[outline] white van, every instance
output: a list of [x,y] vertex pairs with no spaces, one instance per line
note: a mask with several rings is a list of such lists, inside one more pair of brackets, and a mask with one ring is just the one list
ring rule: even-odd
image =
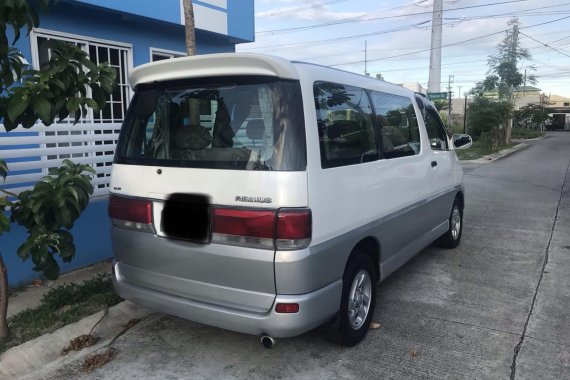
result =
[[340,342],[348,347],[359,342],[366,334],[374,312],[377,284],[432,242],[453,249],[461,239],[464,198],[463,171],[453,149],[470,146],[471,138],[465,135],[448,136],[433,105],[422,96],[395,85],[340,70],[268,56],[236,53],[187,57],[143,65],[135,70],[130,78],[135,94],[122,129],[112,171],[109,213],[113,224],[114,282],[117,292],[125,298],[160,311],[214,326],[261,336],[265,346],[272,347],[275,338],[296,336],[331,321]]

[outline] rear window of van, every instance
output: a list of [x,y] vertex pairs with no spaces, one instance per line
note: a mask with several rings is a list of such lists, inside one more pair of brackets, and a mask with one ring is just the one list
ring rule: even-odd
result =
[[302,171],[306,169],[306,147],[300,82],[266,77],[242,76],[184,80],[146,84],[142,84],[137,87],[121,132],[114,162],[126,164],[244,170]]

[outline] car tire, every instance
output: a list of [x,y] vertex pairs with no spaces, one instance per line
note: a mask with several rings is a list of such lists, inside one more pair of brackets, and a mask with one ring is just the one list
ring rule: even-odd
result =
[[453,204],[451,212],[449,218],[449,230],[439,238],[435,241],[435,245],[442,248],[452,249],[458,246],[460,242],[462,234],[463,226],[463,211],[461,207],[460,203],[457,198]]
[[376,298],[377,280],[377,271],[372,259],[366,254],[362,252],[357,252],[350,260],[345,270],[343,277],[343,285],[340,309],[333,324],[333,329],[329,334],[329,338],[336,343],[347,347],[351,347],[359,343],[365,336],[369,328],[374,312]]

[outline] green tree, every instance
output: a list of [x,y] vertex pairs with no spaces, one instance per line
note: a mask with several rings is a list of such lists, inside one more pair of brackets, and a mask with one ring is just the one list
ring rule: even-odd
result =
[[[28,32],[39,25],[39,12],[48,8],[49,0],[5,0],[0,3],[0,118],[7,132],[19,126],[30,128],[40,119],[44,125],[50,125],[57,119],[62,120],[72,115],[76,123],[90,108],[101,110],[106,102],[106,96],[112,92],[114,86],[115,70],[106,64],[96,65],[90,61],[86,53],[74,45],[55,41],[48,42],[52,53],[49,61],[38,70],[27,68],[21,52],[13,46],[20,39],[22,28]],[[90,177],[84,172],[95,173],[88,165],[76,165],[67,160],[54,176],[45,177],[30,190],[16,195],[1,189],[5,196],[0,197],[0,235],[10,231],[10,224],[14,222],[26,228],[28,237],[18,250],[18,255],[24,260],[31,258],[34,264],[34,270],[41,271],[50,279],[58,278],[60,269],[54,257],[58,254],[65,263],[73,259],[75,252],[73,238],[69,231],[80,214],[87,206],[93,190]],[[6,320],[8,297],[7,270],[0,254],[0,339],[8,334]],[[8,167],[5,162],[0,160],[0,177],[5,178],[8,174]],[[13,31],[13,40],[8,39],[8,27]],[[10,218],[5,213],[6,207],[10,209]]]
[[522,107],[517,111],[515,113],[516,119],[518,123],[523,123],[527,127],[529,123],[531,127],[539,126],[543,125],[546,121],[552,119],[547,110],[543,106],[535,104],[529,104],[529,105]]
[[[517,18],[513,18],[507,24],[513,28],[506,31],[506,35],[502,41],[497,47],[497,53],[489,58],[488,63],[489,71],[487,77],[481,82],[479,82],[471,92],[474,96],[488,96],[490,92],[497,98],[499,102],[509,104],[512,110],[514,110],[515,93],[514,90],[525,83],[536,84],[536,76],[531,73],[525,77],[522,73],[520,67],[521,62],[527,61],[531,61],[532,57],[528,49],[522,47],[519,40],[519,22]],[[512,114],[507,118],[503,124],[504,128],[503,141],[510,144],[513,119],[512,121]],[[530,71],[536,70],[533,66],[527,66]]]
[[435,106],[438,111],[448,110],[449,106],[449,100],[437,99],[439,100],[434,100],[433,102]]
[[467,121],[470,133],[477,138],[488,138],[490,143],[494,146],[498,145],[500,139],[499,132],[499,126],[503,125],[512,115],[512,107],[510,103],[503,101],[498,101],[479,96],[474,98],[472,102],[468,104],[467,115]]

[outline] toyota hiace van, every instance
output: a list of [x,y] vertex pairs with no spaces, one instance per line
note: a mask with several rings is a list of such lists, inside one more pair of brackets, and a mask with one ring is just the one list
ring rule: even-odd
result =
[[262,342],[270,348],[274,338],[293,337],[330,322],[340,343],[350,346],[359,342],[366,334],[374,312],[377,284],[432,242],[450,249],[460,244],[464,203],[463,172],[454,150],[472,144],[468,135],[448,135],[434,106],[424,96],[386,82],[330,68],[260,55],[237,53],[187,57],[146,64],[134,70],[129,81],[135,93],[121,131],[112,171],[109,207],[114,255],[113,278],[116,291],[123,297],[159,311],[214,326],[264,337]]

